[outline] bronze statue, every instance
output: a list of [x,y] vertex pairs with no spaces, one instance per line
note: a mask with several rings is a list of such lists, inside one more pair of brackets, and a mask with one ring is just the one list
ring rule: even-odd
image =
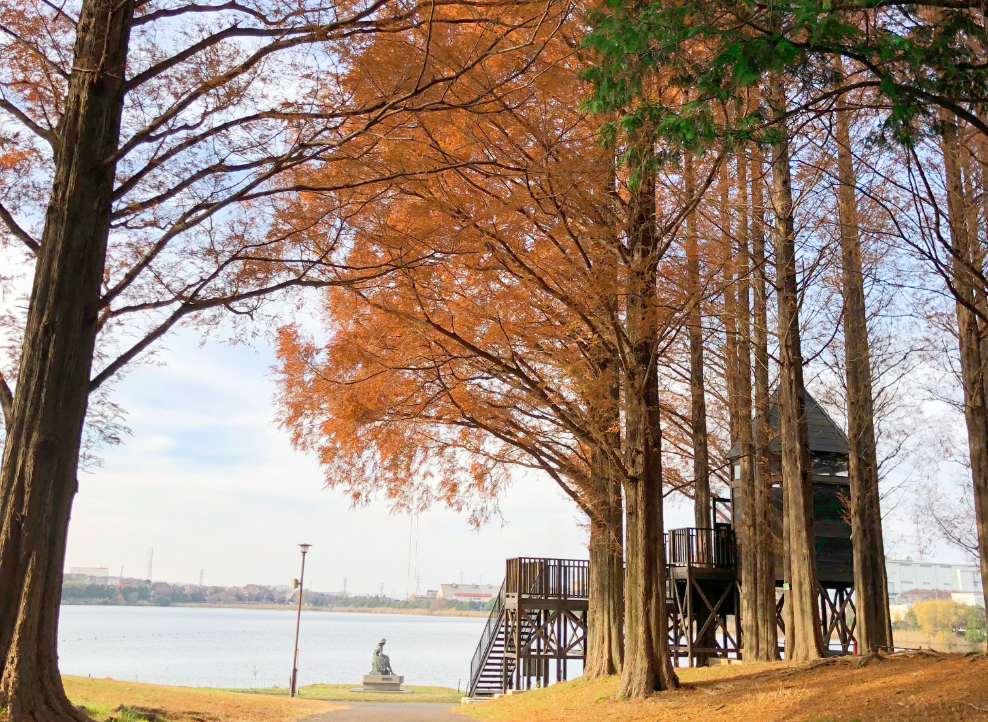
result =
[[390,676],[395,674],[391,668],[389,657],[383,653],[383,648],[387,639],[382,639],[377,645],[373,653],[371,675],[377,675]]

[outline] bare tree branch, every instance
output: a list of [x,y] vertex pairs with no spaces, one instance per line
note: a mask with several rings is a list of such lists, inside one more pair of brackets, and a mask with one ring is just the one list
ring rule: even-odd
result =
[[0,218],[14,236],[23,242],[33,254],[37,255],[40,250],[40,243],[30,236],[15,220],[6,208],[0,202]]

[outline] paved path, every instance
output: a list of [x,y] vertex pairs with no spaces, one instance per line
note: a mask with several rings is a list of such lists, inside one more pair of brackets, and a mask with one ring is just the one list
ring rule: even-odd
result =
[[328,712],[306,718],[303,722],[463,722],[469,718],[454,714],[450,711],[458,706],[439,703],[393,703],[347,702],[342,704],[349,705],[349,709]]

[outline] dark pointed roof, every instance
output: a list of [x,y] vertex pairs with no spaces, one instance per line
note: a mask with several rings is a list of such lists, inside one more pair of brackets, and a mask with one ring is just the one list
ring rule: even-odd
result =
[[[835,454],[846,455],[849,451],[849,440],[844,432],[810,394],[806,391],[807,426],[809,446],[809,452],[816,454]],[[781,454],[781,443],[778,433],[779,425],[778,390],[771,394],[769,413],[769,422],[774,434],[770,444],[771,453]],[[727,458],[732,459],[738,456],[740,452],[739,443],[736,442],[728,452]]]

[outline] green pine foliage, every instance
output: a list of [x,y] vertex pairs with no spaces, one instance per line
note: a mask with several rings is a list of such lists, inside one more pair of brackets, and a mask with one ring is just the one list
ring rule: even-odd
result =
[[[787,77],[796,101],[791,113],[823,105],[847,88],[872,88],[882,119],[873,141],[911,143],[919,136],[938,132],[938,109],[946,109],[988,134],[984,108],[988,97],[988,66],[983,62],[988,46],[988,36],[963,3],[928,2],[897,5],[873,0],[845,3],[822,0],[782,0],[768,4],[726,0],[677,0],[658,2],[610,0],[588,16],[591,28],[583,43],[596,54],[597,64],[584,74],[595,90],[584,106],[592,112],[616,115],[604,134],[607,142],[619,132],[649,126],[658,140],[689,150],[742,138],[770,143],[774,134],[765,107],[755,104],[742,116],[725,123],[714,109],[738,107],[747,90],[763,83],[770,72]],[[837,56],[856,72],[843,83],[832,68]]]

